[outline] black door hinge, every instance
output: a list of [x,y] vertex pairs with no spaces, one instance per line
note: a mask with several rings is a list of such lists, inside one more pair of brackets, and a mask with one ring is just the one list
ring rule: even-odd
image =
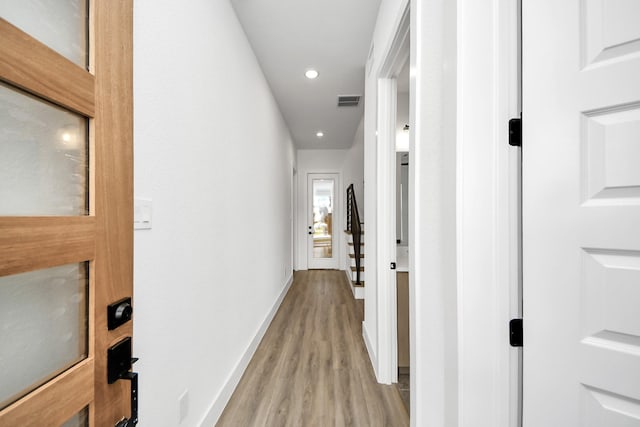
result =
[[509,146],[515,146],[522,147],[522,118],[514,118],[509,120]]
[[509,340],[512,347],[523,347],[523,319],[519,318],[515,318],[517,319],[512,319],[509,323]]

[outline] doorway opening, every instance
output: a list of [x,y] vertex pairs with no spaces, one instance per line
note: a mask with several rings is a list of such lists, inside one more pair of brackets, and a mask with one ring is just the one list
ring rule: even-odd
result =
[[[410,349],[409,334],[409,298],[408,245],[410,233],[408,226],[410,213],[408,200],[410,144],[410,60],[410,11],[408,3],[396,29],[394,37],[385,53],[377,79],[378,92],[377,105],[377,217],[377,260],[377,272],[379,335],[378,378],[380,382],[398,384],[400,364],[403,381],[398,387],[404,390],[405,396],[409,396]],[[402,163],[406,163],[406,182],[402,182]],[[399,187],[405,190],[406,198],[401,197],[403,192]],[[398,270],[398,266],[402,267],[403,272]],[[404,154],[406,162],[402,160]]]
[[396,290],[397,310],[396,314],[397,322],[397,370],[398,380],[396,385],[408,411],[410,410],[410,344],[409,321],[409,265],[408,261],[410,232],[408,219],[409,213],[408,193],[409,181],[409,137],[410,133],[409,116],[410,103],[409,96],[409,61],[407,60],[397,78],[396,123],[396,137],[395,146],[396,154],[395,171],[396,183],[395,187],[396,209]]

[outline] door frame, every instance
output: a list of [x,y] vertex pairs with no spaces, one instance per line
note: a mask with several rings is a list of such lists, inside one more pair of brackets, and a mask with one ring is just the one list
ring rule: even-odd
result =
[[[410,5],[407,4],[398,23],[394,37],[383,57],[382,64],[376,75],[377,85],[377,130],[378,134],[376,150],[377,156],[377,200],[376,205],[377,217],[375,226],[377,239],[375,273],[376,277],[378,329],[377,374],[379,382],[387,384],[398,382],[397,355],[397,293],[396,270],[390,268],[390,263],[396,263],[396,158],[397,76],[410,58]],[[410,119],[410,129],[413,124]]]
[[521,350],[509,346],[509,319],[520,316],[519,269],[519,212],[518,175],[519,149],[508,145],[508,120],[519,116],[518,95],[518,1],[464,0],[443,3],[436,0],[412,0],[412,65],[415,75],[412,86],[415,90],[415,120],[412,170],[414,186],[412,193],[414,217],[410,224],[414,238],[410,247],[411,290],[415,306],[412,314],[412,357],[419,360],[416,389],[422,405],[412,405],[412,421],[419,425],[441,425],[472,426],[480,419],[484,425],[503,427],[518,426],[518,373]]
[[[343,217],[341,206],[342,195],[341,174],[334,172],[305,172],[306,180],[305,187],[306,191],[305,204],[305,220],[304,224],[305,234],[305,243],[307,266],[308,269],[339,269],[341,257],[341,249],[342,215]],[[312,194],[312,179],[333,179],[334,181],[332,225],[332,258],[313,261],[313,243],[309,240],[308,226],[313,223]]]
[[[481,419],[486,426],[509,427],[518,425],[518,350],[508,346],[508,323],[511,317],[519,317],[518,286],[518,198],[516,189],[518,152],[508,145],[507,121],[518,116],[517,45],[518,2],[488,0],[458,0],[451,2],[436,0],[408,0],[382,3],[367,69],[365,108],[365,198],[367,247],[376,246],[377,173],[376,130],[377,72],[397,32],[398,24],[409,2],[411,7],[410,86],[411,99],[410,176],[410,244],[409,255],[410,285],[411,397],[411,420],[411,426],[430,425],[473,426]],[[377,295],[376,277],[369,277],[365,289],[364,339],[377,376],[379,368],[377,336],[380,323],[375,307]],[[372,271],[378,263],[375,252],[365,258],[366,269]]]

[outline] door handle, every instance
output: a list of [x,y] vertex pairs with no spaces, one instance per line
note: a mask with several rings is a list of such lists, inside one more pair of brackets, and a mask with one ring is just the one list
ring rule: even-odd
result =
[[138,373],[134,372],[127,372],[120,377],[120,379],[129,380],[131,381],[131,414],[130,418],[125,418],[118,422],[115,427],[131,427],[135,426],[138,422]]
[[108,349],[107,362],[107,369],[108,383],[112,384],[119,380],[126,380],[131,381],[131,416],[128,418],[123,417],[123,419],[116,423],[115,427],[134,427],[138,422],[138,373],[131,371],[132,365],[139,359],[131,357],[132,352],[131,337],[127,337]]

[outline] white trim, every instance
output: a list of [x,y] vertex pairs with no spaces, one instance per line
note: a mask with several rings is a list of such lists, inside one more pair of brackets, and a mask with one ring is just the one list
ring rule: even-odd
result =
[[[411,426],[457,426],[457,356],[455,352],[457,307],[455,295],[455,221],[452,217],[455,213],[455,188],[451,184],[451,176],[455,171],[455,132],[455,92],[456,46],[455,33],[457,22],[455,11],[457,2],[445,2],[437,0],[411,0],[411,63],[410,82],[411,92],[410,127],[409,225],[411,232],[409,247],[411,398]],[[492,425],[480,419],[483,425]]]
[[362,332],[365,345],[368,354],[376,377],[378,376],[376,369],[378,365],[373,348],[365,322],[363,320],[362,325]]
[[245,351],[228,377],[224,385],[221,389],[199,424],[202,427],[215,425],[232,395],[253,356],[279,308],[283,300],[290,288],[293,282],[293,273],[291,273],[281,292],[268,313]]
[[376,274],[378,278],[378,308],[378,382],[386,384],[397,382],[397,365],[393,370],[393,361],[396,357],[397,345],[393,338],[395,331],[395,296],[392,290],[396,285],[390,269],[390,263],[395,261],[395,254],[392,250],[395,246],[395,176],[393,169],[395,162],[395,142],[397,85],[396,78],[378,78],[378,128],[377,161],[377,210],[378,214],[377,229],[378,240]]
[[[517,2],[467,0],[458,4],[457,122],[456,175],[457,189],[457,291],[458,317],[457,326],[458,348],[458,406],[459,426],[471,426],[481,419],[494,426],[515,426],[517,410],[513,410],[513,379],[517,380],[518,349],[510,348],[508,340],[508,321],[517,315],[511,308],[517,304],[518,270],[518,233],[517,218],[518,148],[508,146],[507,122],[510,118],[518,116],[517,53]],[[487,382],[494,384],[489,390],[486,386]]]
[[410,278],[412,426],[439,425],[472,427],[479,424],[498,427],[516,426],[517,410],[514,406],[514,386],[517,382],[517,351],[508,346],[508,320],[517,310],[517,214],[517,159],[516,150],[507,145],[507,120],[517,115],[517,53],[514,49],[517,3],[498,0],[458,0],[452,3],[433,0],[412,0],[411,89],[415,96],[411,127],[411,149],[410,192],[412,238],[409,253]]
[[377,306],[378,382],[388,384],[397,382],[397,311],[396,272],[390,269],[390,263],[396,261],[396,175],[395,171],[396,161],[395,141],[397,106],[397,76],[409,57],[409,41],[410,19],[409,6],[407,2],[396,22],[396,26],[381,57],[382,61],[377,76],[377,127],[378,135],[376,155],[377,159],[376,207],[377,213],[376,229],[377,243],[377,259],[375,271],[377,279]]
[[350,276],[349,271],[345,270],[343,270],[345,274],[346,279],[349,284],[355,299],[364,299],[364,288],[360,286],[361,287],[357,287],[353,285],[353,281]]

